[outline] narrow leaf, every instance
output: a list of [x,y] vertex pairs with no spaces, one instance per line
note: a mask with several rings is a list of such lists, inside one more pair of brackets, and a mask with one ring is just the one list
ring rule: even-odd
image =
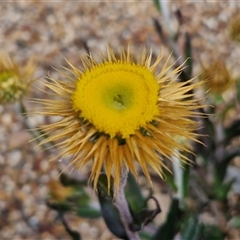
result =
[[152,240],[173,240],[175,235],[180,229],[182,211],[179,208],[179,203],[178,199],[173,199],[169,211],[166,221],[163,225],[159,227],[159,228],[155,234],[152,238]]
[[77,211],[76,210],[77,215],[81,217],[93,219],[98,218],[101,216],[101,212],[100,211],[89,206],[87,206],[81,205],[83,206],[78,206]]
[[141,190],[139,186],[136,182],[134,176],[130,173],[128,176],[127,184],[125,188],[125,191],[126,197],[132,211],[135,212],[139,211],[141,209],[146,207],[146,200],[143,196],[141,192]]
[[109,196],[108,192],[107,181],[107,175],[102,173],[99,178],[97,187],[98,191],[98,197],[101,208],[102,215],[106,224],[111,232],[117,237],[122,239],[129,240],[126,233],[123,225],[121,221],[119,213],[117,209],[113,203],[113,196],[112,187]]
[[186,64],[186,68],[185,70],[188,75],[189,78],[191,78],[192,72],[193,61],[192,57],[192,53],[191,38],[189,34],[189,33],[186,32],[185,37],[185,54]]
[[159,12],[161,12],[161,8],[160,3],[161,0],[153,0],[156,7]]
[[148,199],[153,199],[156,205],[156,207],[154,210],[150,210],[146,208],[144,208],[138,211],[137,213],[133,214],[133,219],[134,219],[133,223],[131,223],[129,227],[131,231],[135,232],[140,231],[142,230],[144,226],[145,226],[149,223],[153,221],[153,220],[156,216],[158,214],[161,212],[161,209],[159,204],[156,198],[152,196]]

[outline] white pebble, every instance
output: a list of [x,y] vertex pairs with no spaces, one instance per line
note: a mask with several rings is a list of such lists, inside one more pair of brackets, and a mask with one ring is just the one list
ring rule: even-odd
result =
[[45,160],[42,160],[40,163],[40,167],[43,172],[47,172],[45,171],[49,170],[49,161]]
[[22,154],[20,151],[13,151],[9,153],[8,156],[8,162],[11,167],[15,167],[19,162],[21,160]]

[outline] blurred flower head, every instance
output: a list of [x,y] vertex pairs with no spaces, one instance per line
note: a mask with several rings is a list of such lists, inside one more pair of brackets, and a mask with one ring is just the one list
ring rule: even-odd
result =
[[229,28],[230,36],[232,40],[240,42],[240,15],[238,14],[230,21]]
[[72,187],[68,187],[64,186],[57,181],[51,181],[48,183],[48,187],[49,189],[50,195],[54,200],[59,201],[63,201],[67,199],[68,197],[72,196],[74,192],[74,188]]
[[[114,184],[117,189],[120,182],[121,167],[125,166],[137,177],[137,171],[135,163],[139,164],[148,180],[151,182],[148,166],[152,168],[160,177],[164,176],[164,169],[170,170],[166,167],[163,157],[170,160],[176,149],[188,151],[187,147],[177,141],[177,137],[183,137],[187,139],[197,141],[198,135],[194,132],[199,125],[192,117],[199,115],[195,110],[202,107],[190,92],[202,83],[194,83],[192,78],[186,82],[177,82],[176,80],[182,68],[181,66],[176,68],[168,63],[170,58],[165,63],[158,74],[156,70],[162,61],[163,56],[159,55],[155,62],[151,63],[152,57],[151,52],[147,53],[144,47],[140,59],[136,60],[130,53],[130,49],[122,50],[121,55],[115,55],[112,49],[108,46],[107,57],[102,56],[101,62],[96,62],[92,56],[82,57],[83,69],[79,69],[69,63],[69,74],[63,73],[66,78],[64,82],[50,77],[49,81],[45,81],[44,85],[51,90],[52,99],[37,99],[36,101],[44,106],[38,114],[49,116],[61,116],[60,120],[54,123],[43,126],[42,129],[49,135],[39,144],[43,145],[53,141],[57,141],[56,146],[61,151],[54,159],[66,156],[72,155],[71,163],[75,168],[80,169],[90,161],[92,161],[90,180],[94,182],[95,190],[101,170],[105,169],[109,184],[111,175],[114,179]],[[188,162],[187,158],[182,155],[183,161]]]
[[35,69],[35,65],[33,61],[29,61],[25,67],[23,69],[17,65],[14,61],[9,55],[9,54],[4,51],[0,51],[0,104],[11,103],[17,101],[26,94],[27,91],[33,80],[33,77]]
[[216,60],[210,65],[206,68],[204,68],[202,74],[202,78],[206,80],[205,85],[206,89],[210,91],[210,93],[214,93],[220,94],[232,86],[233,82],[232,76],[231,75],[226,66],[224,62],[219,60]]

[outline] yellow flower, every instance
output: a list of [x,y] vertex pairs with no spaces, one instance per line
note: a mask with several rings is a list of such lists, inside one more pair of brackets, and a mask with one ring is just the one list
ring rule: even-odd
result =
[[24,69],[21,69],[8,54],[4,51],[0,51],[0,104],[11,103],[16,101],[20,99],[25,94],[33,80],[33,75],[35,70],[35,66],[33,62],[29,60],[29,62]]
[[206,79],[205,85],[206,89],[210,91],[212,93],[216,93],[220,94],[226,90],[233,85],[233,79],[230,74],[224,62],[220,61],[221,60],[216,60],[210,65],[206,68],[203,69],[202,76],[203,79]]
[[65,200],[72,195],[73,195],[74,191],[75,190],[71,187],[66,187],[59,183],[60,182],[54,181],[50,181],[48,184],[48,189],[49,187],[50,194],[53,199],[57,201],[63,201]]
[[[35,99],[43,105],[43,109],[37,113],[47,116],[60,116],[61,120],[41,127],[49,135],[40,143],[41,145],[57,140],[56,146],[61,151],[54,159],[72,154],[71,164],[76,168],[80,169],[91,160],[93,161],[90,179],[94,184],[95,189],[101,171],[103,166],[110,183],[110,175],[114,177],[114,184],[117,189],[120,181],[121,168],[124,166],[137,177],[137,171],[135,163],[139,164],[147,178],[151,182],[148,166],[164,177],[163,169],[168,169],[165,164],[163,158],[171,159],[175,149],[189,151],[186,147],[177,141],[178,136],[197,141],[197,134],[193,132],[198,128],[198,123],[192,119],[198,114],[195,110],[201,107],[190,92],[202,83],[194,83],[192,79],[186,82],[177,82],[176,80],[183,67],[176,68],[168,64],[170,57],[157,74],[156,70],[162,60],[161,54],[152,65],[151,62],[152,54],[143,49],[141,57],[138,61],[130,54],[130,50],[122,51],[118,58],[109,46],[107,52],[107,57],[102,56],[102,60],[97,63],[91,55],[82,59],[83,69],[78,69],[69,63],[70,69],[66,68],[72,75],[64,73],[66,77],[65,81],[58,80],[51,78],[43,84],[52,91],[51,95],[55,99]],[[187,162],[191,161],[181,154],[183,161]]]

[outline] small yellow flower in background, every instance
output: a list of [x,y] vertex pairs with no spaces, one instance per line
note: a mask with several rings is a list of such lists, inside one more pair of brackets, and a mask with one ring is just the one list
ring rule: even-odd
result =
[[21,69],[8,54],[4,51],[0,51],[0,104],[11,103],[12,103],[18,100],[23,96],[24,96],[32,82],[35,69],[35,64],[31,61],[26,65],[24,69]]
[[230,35],[231,39],[235,41],[239,41],[240,43],[240,16],[239,14],[237,15],[230,21],[229,28]]
[[74,188],[70,187],[66,187],[61,184],[57,181],[50,181],[48,184],[48,189],[49,187],[50,194],[53,199],[57,201],[63,201],[67,199],[68,197],[72,196],[74,192]]
[[[80,169],[89,161],[93,161],[90,179],[94,184],[95,190],[100,173],[104,167],[109,183],[111,174],[113,176],[115,188],[119,187],[121,171],[123,165],[137,177],[137,171],[135,163],[139,164],[147,178],[151,182],[148,166],[154,169],[159,176],[164,177],[164,169],[170,170],[165,165],[163,158],[171,159],[175,149],[189,151],[186,147],[177,141],[177,137],[183,137],[190,140],[197,141],[197,135],[194,131],[200,126],[193,117],[198,115],[196,109],[202,107],[190,92],[201,85],[201,83],[194,83],[192,79],[184,83],[176,81],[182,67],[175,68],[168,64],[169,58],[158,74],[156,70],[163,58],[160,54],[155,62],[151,64],[152,54],[143,49],[141,57],[138,61],[130,54],[130,50],[122,51],[120,55],[115,55],[109,46],[107,52],[107,57],[102,56],[102,60],[97,63],[91,55],[82,59],[83,69],[78,69],[70,64],[69,74],[64,73],[65,81],[58,80],[51,78],[43,84],[52,91],[51,95],[52,99],[35,99],[43,105],[43,109],[38,114],[49,116],[58,116],[63,117],[57,122],[41,127],[48,135],[46,139],[42,140],[41,145],[54,141],[61,152],[54,159],[66,156],[72,155],[71,163],[75,168]],[[184,162],[190,161],[180,153]]]
[[206,89],[210,91],[210,93],[215,93],[220,94],[232,86],[234,81],[224,62],[220,60],[215,60],[211,65],[206,68],[204,68],[202,74],[202,78],[206,80],[205,85]]

